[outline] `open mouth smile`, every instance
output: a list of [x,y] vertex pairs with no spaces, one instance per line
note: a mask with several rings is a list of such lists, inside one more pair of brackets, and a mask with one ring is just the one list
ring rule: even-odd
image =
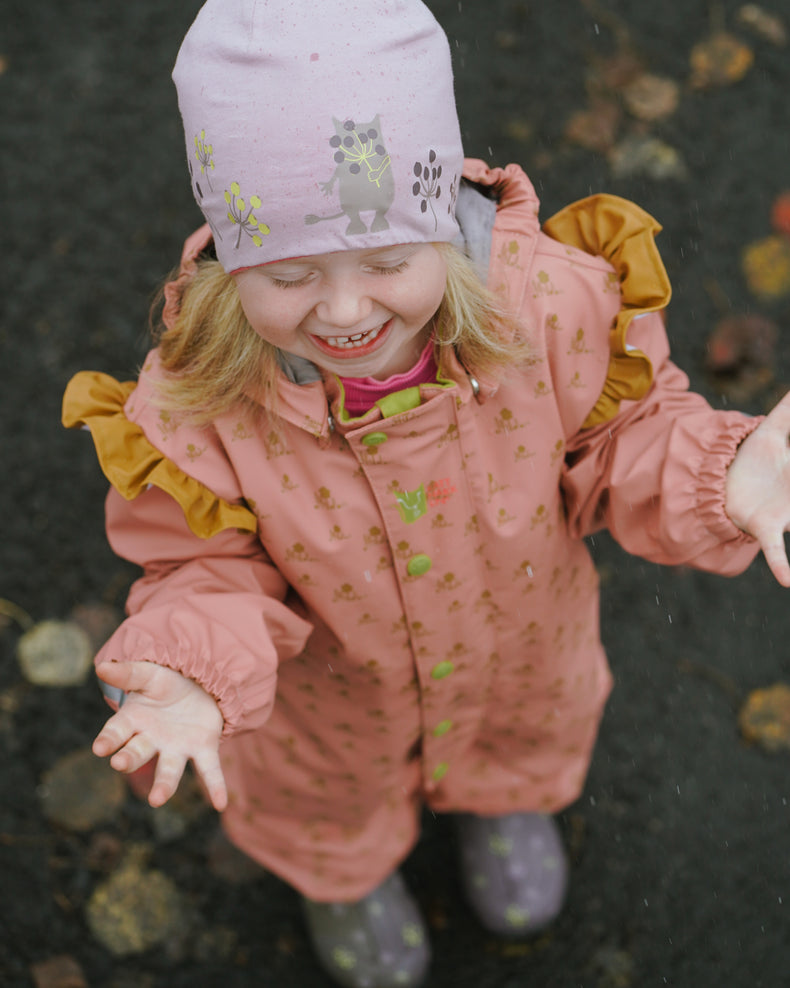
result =
[[360,356],[372,350],[383,339],[393,320],[389,320],[379,326],[365,332],[344,336],[323,337],[314,335],[311,337],[316,346],[325,352],[338,356]]

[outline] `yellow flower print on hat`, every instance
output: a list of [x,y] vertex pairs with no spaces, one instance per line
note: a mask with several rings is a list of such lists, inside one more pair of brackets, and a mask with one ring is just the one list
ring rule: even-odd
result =
[[260,197],[252,194],[249,199],[249,209],[241,194],[241,190],[238,182],[232,182],[229,190],[225,190],[224,197],[229,209],[227,216],[231,223],[240,227],[235,247],[240,247],[242,232],[246,232],[251,238],[256,247],[262,246],[263,242],[260,234],[251,232],[257,229],[262,235],[267,235],[271,232],[269,227],[253,215],[253,210],[261,207],[262,203]]
[[213,191],[209,172],[214,170],[215,166],[213,159],[213,145],[205,142],[206,134],[204,129],[194,136],[195,152],[195,156],[200,166],[200,172],[205,175],[209,189]]

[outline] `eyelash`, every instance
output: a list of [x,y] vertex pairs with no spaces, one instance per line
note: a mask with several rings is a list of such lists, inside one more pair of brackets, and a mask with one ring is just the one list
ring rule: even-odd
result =
[[[405,269],[410,261],[406,259],[393,266],[379,267],[373,267],[374,273],[378,275],[390,275],[399,273]],[[283,280],[272,277],[272,283],[277,287],[286,289],[299,287],[305,284],[308,279],[306,276],[297,280]]]

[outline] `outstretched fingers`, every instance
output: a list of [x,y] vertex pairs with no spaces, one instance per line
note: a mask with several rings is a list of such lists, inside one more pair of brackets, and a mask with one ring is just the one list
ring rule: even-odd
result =
[[158,807],[164,804],[175,794],[187,764],[187,758],[179,753],[167,752],[161,752],[157,764],[153,784],[148,797],[149,804],[153,807]]
[[[107,721],[93,742],[92,749],[93,753],[100,757],[104,757],[118,753],[137,735],[129,720],[122,712],[118,712]],[[118,769],[122,771],[127,771],[127,769]],[[117,764],[112,766],[118,768]]]
[[216,752],[207,752],[196,756],[193,760],[195,768],[213,806],[219,812],[225,811],[228,803],[227,787],[219,758]]
[[753,533],[759,543],[767,564],[777,581],[784,587],[790,587],[790,565],[785,544],[784,533],[790,526],[790,519],[785,525],[759,529]]

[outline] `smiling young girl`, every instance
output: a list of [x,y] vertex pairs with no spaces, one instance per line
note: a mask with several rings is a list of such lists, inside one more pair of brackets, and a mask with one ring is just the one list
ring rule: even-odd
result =
[[232,841],[299,890],[318,958],[337,983],[357,987],[420,984],[430,961],[425,926],[396,868],[418,840],[420,807],[456,814],[463,882],[470,904],[487,928],[506,936],[531,934],[558,914],[566,887],[567,865],[552,814],[573,802],[582,788],[611,679],[598,635],[598,581],[581,537],[606,526],[625,548],[653,560],[734,573],[746,567],[761,547],[781,583],[790,583],[781,537],[788,520],[787,401],[763,421],[710,409],[670,360],[661,316],[670,289],[653,240],[657,224],[634,204],[605,195],[575,203],[540,227],[536,192],[517,165],[498,170],[462,157],[446,38],[418,0],[294,4],[288,0],[208,0],[184,41],[175,70],[194,193],[208,223],[187,241],[178,275],[166,286],[162,332],[136,383],[85,372],[71,382],[63,405],[66,425],[88,425],[110,483],[106,523],[114,550],[145,570],[130,592],[127,618],[96,660],[107,694],[123,701],[93,745],[121,772],[134,772],[157,756],[150,804],[166,802],[191,758]]

